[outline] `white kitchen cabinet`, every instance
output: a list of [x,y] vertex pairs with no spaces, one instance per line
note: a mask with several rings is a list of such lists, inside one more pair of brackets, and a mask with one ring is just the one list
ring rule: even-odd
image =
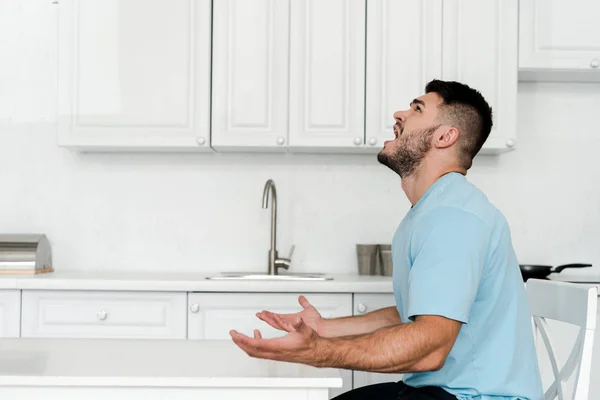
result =
[[22,294],[22,337],[31,337],[142,338],[165,339],[186,339],[186,315],[187,297],[185,292],[132,292],[110,291],[64,291],[42,290],[24,290]]
[[102,150],[210,151],[210,96],[211,0],[176,0],[172,1],[148,0],[115,1],[97,0],[59,0],[58,5],[58,141],[61,146],[91,151]]
[[290,104],[289,127],[289,146],[291,151],[314,150],[337,150],[362,149],[364,141],[365,47],[365,20],[366,5],[365,0],[291,0],[289,104]]
[[20,290],[0,290],[0,337],[20,337],[20,325],[21,297]]
[[516,145],[516,116],[518,53],[518,0],[443,0],[443,70],[442,79],[460,81],[479,90],[493,108],[493,128],[487,141],[482,148],[481,153],[499,153],[513,149]]
[[214,0],[213,32],[212,119],[211,146],[218,151],[236,150],[287,151],[288,110],[289,0]]
[[[285,332],[277,330],[256,317],[256,313],[265,310],[281,313],[294,313],[303,309],[298,302],[299,294],[289,293],[188,293],[189,316],[188,321],[188,339],[215,339],[232,340],[229,331],[233,329],[252,337],[254,329],[259,329],[263,337],[270,338],[282,336]],[[305,297],[314,305],[324,318],[339,317],[352,315],[352,294],[310,294]],[[352,371],[346,370],[340,370],[344,383],[342,389],[331,389],[329,394],[333,397],[352,388]]]
[[418,0],[404,1],[382,0],[369,0],[367,4],[366,63],[366,124],[365,145],[368,150],[379,152],[383,146],[384,141],[394,139],[393,126],[395,122],[392,114],[399,110],[408,109],[411,101],[424,93],[426,83],[435,78],[440,78],[442,71],[442,0]]
[[[354,294],[353,309],[353,315],[358,315],[367,313],[376,310],[392,306],[396,306],[395,299],[393,294],[384,294],[380,293],[364,294],[359,293]],[[359,371],[354,371],[353,374],[354,388],[356,388],[378,383],[395,382],[402,380],[402,374],[384,373],[378,373]]]
[[[525,80],[543,78],[553,76],[545,73],[568,71],[578,72],[577,77],[594,76],[600,80],[600,34],[599,30],[600,12],[600,3],[596,0],[573,0],[568,2],[561,0],[520,0],[519,7],[519,78]],[[591,73],[589,75],[581,74],[587,71]]]

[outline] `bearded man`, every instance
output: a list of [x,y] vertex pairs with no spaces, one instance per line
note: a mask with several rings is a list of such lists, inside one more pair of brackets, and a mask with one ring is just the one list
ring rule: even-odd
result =
[[399,225],[392,241],[393,265],[393,287],[396,305],[358,316],[324,319],[303,295],[299,299],[302,311],[292,314],[278,314],[263,310],[256,316],[276,328],[288,332],[285,336],[264,340],[257,329],[252,338],[231,330],[232,340],[251,356],[325,367],[388,373],[404,373],[402,381],[377,384],[354,389],[338,396],[337,400],[373,399],[390,400],[541,400],[543,395],[526,292],[511,240],[509,225],[502,214],[479,189],[466,179],[467,171],[488,137],[492,127],[492,110],[481,94],[463,83],[434,80],[426,85],[425,94],[412,100],[409,110],[395,112],[394,140],[386,141],[378,157],[379,162],[399,175],[402,188],[412,206]]

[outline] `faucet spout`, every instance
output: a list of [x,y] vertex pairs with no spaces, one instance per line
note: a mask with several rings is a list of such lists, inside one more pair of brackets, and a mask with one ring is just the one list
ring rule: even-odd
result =
[[262,207],[264,209],[268,208],[268,201],[270,196],[271,202],[271,246],[268,255],[268,275],[278,275],[278,269],[280,268],[289,269],[291,262],[291,258],[295,247],[293,244],[288,258],[280,258],[276,248],[277,226],[277,194],[275,185],[272,179],[268,179],[263,190]]
[[277,214],[277,197],[276,188],[272,179],[268,179],[264,186],[262,202],[262,208],[265,209],[268,207],[269,194],[270,194],[271,204],[271,227],[270,234],[271,246],[268,255],[268,275],[277,275],[276,262],[278,256],[276,248],[276,236]]

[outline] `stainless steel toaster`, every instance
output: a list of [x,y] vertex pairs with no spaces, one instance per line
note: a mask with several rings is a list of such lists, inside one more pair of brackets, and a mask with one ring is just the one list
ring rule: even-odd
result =
[[50,244],[45,234],[0,234],[0,272],[9,273],[35,273],[48,271],[52,271],[52,256]]

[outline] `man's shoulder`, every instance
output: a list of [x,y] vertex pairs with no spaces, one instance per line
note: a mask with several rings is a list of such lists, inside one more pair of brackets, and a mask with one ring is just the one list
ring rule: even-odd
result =
[[436,193],[435,200],[430,208],[423,214],[431,216],[457,215],[470,216],[477,219],[487,226],[491,229],[500,225],[504,225],[506,220],[503,214],[489,199],[483,191],[473,184],[467,181],[462,181],[455,185],[451,185],[445,190]]

